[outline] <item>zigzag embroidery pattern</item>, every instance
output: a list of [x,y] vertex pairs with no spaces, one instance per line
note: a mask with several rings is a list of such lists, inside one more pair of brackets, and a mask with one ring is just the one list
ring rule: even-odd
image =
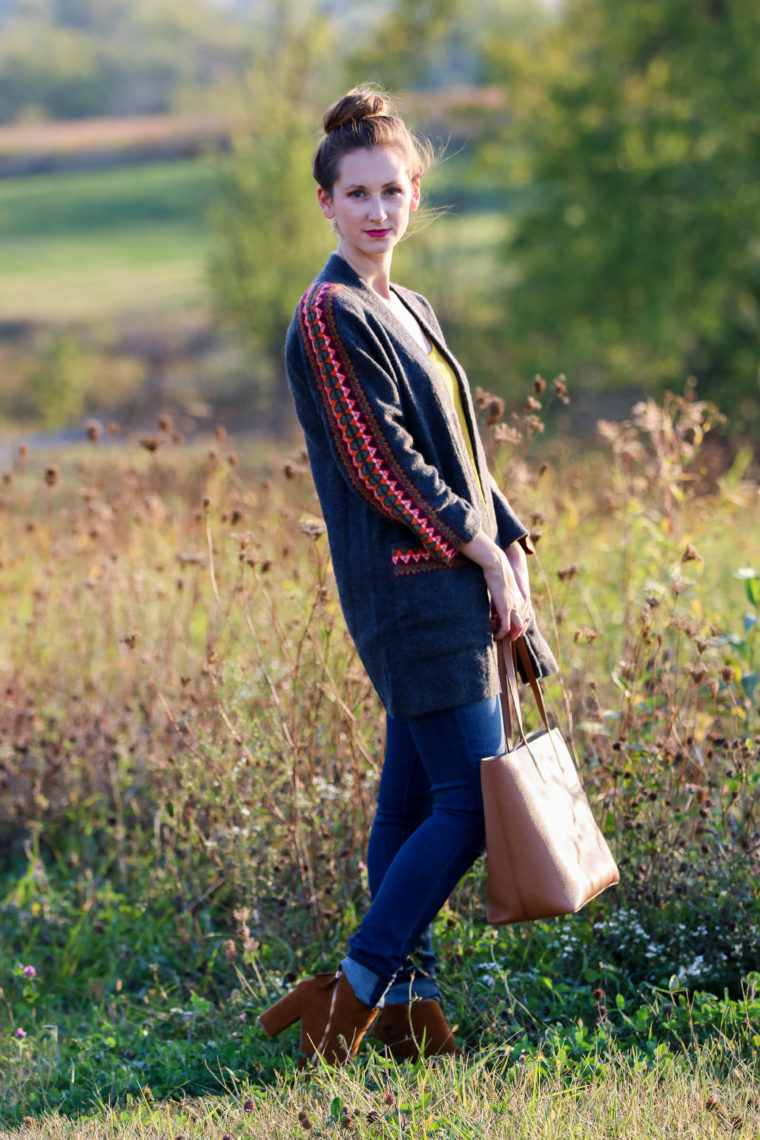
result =
[[425,504],[392,455],[359,384],[352,377],[353,370],[344,353],[338,356],[342,347],[332,314],[332,301],[336,286],[331,284],[315,285],[303,298],[300,311],[301,328],[310,352],[312,369],[325,405],[334,439],[353,483],[364,497],[393,519],[404,522],[420,539],[432,555],[449,563],[457,554],[456,536],[446,528],[436,527],[423,511]]
[[392,559],[395,575],[401,575],[419,573],[431,570],[446,569],[466,565],[469,560],[458,554],[452,560],[445,564],[435,560],[429,551],[423,550],[402,550],[398,549],[393,552]]
[[401,550],[395,550],[392,557],[393,564],[397,566],[400,564],[406,565],[413,564],[418,564],[421,562],[429,562],[431,558],[430,552],[424,550],[418,551],[409,550],[405,551]]

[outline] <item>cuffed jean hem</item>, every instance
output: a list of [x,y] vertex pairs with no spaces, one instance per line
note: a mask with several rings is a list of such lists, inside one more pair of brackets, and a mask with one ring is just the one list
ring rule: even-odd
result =
[[384,1001],[384,1005],[407,1004],[415,1000],[427,1000],[432,999],[441,1002],[441,992],[435,980],[431,977],[423,975],[415,976],[410,979],[393,983],[386,993]]
[[373,1008],[382,1006],[391,984],[388,980],[384,980],[368,968],[348,957],[341,962],[341,968],[347,979],[356,997],[366,1005]]
[[370,1007],[379,1007],[386,1004],[407,1004],[414,1000],[441,1000],[440,990],[435,980],[430,976],[420,975],[401,981],[388,983],[367,967],[347,956],[341,963],[341,967],[356,997]]

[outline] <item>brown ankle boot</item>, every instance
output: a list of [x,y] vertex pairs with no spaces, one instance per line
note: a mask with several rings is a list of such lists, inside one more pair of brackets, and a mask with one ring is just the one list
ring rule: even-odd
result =
[[440,1003],[433,999],[424,999],[405,1004],[387,1004],[381,1008],[370,1035],[371,1039],[379,1042],[386,1047],[389,1053],[397,1059],[417,1060],[421,1057],[448,1054],[461,1055],[463,1050],[455,1044],[453,1032],[446,1022]]
[[259,1016],[259,1021],[267,1034],[272,1038],[300,1018],[301,1026],[298,1066],[303,1068],[319,1056],[332,1065],[342,1064],[354,1057],[365,1034],[378,1012],[357,999],[344,973],[339,973],[318,974],[301,982],[290,992]]

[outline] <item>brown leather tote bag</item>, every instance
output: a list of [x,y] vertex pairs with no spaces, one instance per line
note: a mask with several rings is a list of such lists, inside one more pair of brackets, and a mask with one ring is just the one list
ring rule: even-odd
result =
[[[619,882],[619,872],[609,848],[594,819],[569,750],[558,728],[549,728],[543,697],[523,641],[511,642],[504,638],[497,643],[502,689],[502,703],[508,752],[481,760],[481,777],[485,814],[487,859],[487,920],[494,926],[574,913],[606,888]],[[544,728],[525,736],[514,664],[517,653],[538,705]],[[514,707],[519,739],[514,743],[509,701]]]

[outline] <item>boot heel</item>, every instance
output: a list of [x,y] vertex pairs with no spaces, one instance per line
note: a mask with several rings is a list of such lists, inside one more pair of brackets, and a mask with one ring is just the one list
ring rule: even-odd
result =
[[301,1014],[301,995],[297,987],[259,1015],[258,1019],[268,1037],[274,1037],[298,1020]]

